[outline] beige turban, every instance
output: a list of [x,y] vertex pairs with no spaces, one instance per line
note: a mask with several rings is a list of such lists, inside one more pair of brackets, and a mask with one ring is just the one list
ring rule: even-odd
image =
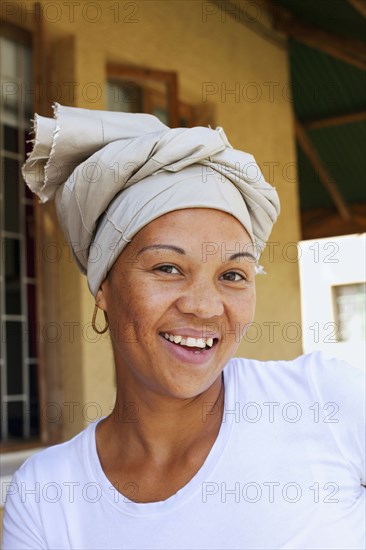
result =
[[279,213],[279,200],[276,190],[266,182],[252,155],[232,149],[222,128],[211,129],[202,127],[170,129],[152,115],[109,112],[66,107],[56,104],[54,108],[54,120],[34,115],[34,147],[23,167],[23,175],[29,188],[44,202],[55,198],[58,217],[65,235],[72,249],[79,268],[88,278],[89,287],[94,296],[119,254],[137,232],[150,222],[162,215],[178,209],[203,207],[221,210],[236,217],[250,235],[258,253],[262,250]]

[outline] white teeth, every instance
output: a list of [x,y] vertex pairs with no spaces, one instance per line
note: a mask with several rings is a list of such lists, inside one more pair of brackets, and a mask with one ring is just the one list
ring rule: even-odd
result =
[[183,345],[186,345],[188,347],[196,347],[195,345],[196,341],[195,338],[191,337],[187,337],[185,340],[185,344]]
[[213,346],[214,338],[198,338],[188,337],[186,338],[179,335],[173,335],[168,333],[164,333],[164,337],[171,342],[185,346],[190,347],[198,347],[204,349],[206,346],[211,347]]
[[189,347],[198,347],[202,348],[206,347],[206,343],[205,342],[202,338],[198,338],[198,339],[192,337],[188,337],[186,340],[186,344],[185,345]]

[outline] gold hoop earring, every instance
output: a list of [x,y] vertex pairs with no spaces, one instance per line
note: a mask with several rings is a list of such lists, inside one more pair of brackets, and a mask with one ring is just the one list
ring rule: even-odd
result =
[[95,306],[92,319],[92,327],[94,331],[98,334],[103,334],[108,330],[109,326],[109,322],[105,311],[103,310],[105,320],[106,324],[104,328],[105,329],[100,330],[97,328],[96,323],[96,318],[98,311],[99,308],[96,303]]

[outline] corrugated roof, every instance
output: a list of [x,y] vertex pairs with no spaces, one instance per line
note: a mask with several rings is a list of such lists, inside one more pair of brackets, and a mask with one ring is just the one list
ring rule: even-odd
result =
[[366,73],[359,69],[322,52],[290,39],[289,44],[290,68],[295,112],[299,119],[303,120],[320,118],[359,111],[365,109]]
[[[294,111],[298,119],[303,122],[358,112],[366,110],[366,72],[319,50],[290,39],[289,44],[290,67],[293,92]],[[349,124],[308,130],[308,136],[315,147],[322,163],[336,183],[342,195],[348,203],[362,202],[366,201],[366,122],[356,122]],[[337,35],[364,40],[366,33],[366,19],[345,0],[306,0],[281,0],[277,3],[287,8],[300,19]],[[306,210],[321,207],[334,206],[333,202],[309,161],[298,146],[298,166],[301,210]]]
[[361,40],[365,40],[366,36],[365,23],[360,13],[352,7],[350,3],[346,0],[273,0],[277,3],[291,11],[295,15],[304,21],[340,36],[352,37]]
[[[366,132],[366,123],[355,123],[342,126],[308,131],[312,142],[316,147],[319,155],[330,176],[336,183],[341,193],[348,203],[366,202],[366,158],[365,154]],[[333,207],[333,202],[312,166],[299,147],[297,151],[300,189],[300,201],[302,210],[320,207]]]

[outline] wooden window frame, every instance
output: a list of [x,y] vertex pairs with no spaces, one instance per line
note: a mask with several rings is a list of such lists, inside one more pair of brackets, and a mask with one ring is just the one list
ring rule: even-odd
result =
[[[187,122],[187,127],[197,126],[198,125],[205,126],[209,125],[215,127],[213,106],[208,103],[199,107],[180,101],[179,96],[178,78],[177,73],[169,71],[137,67],[116,63],[107,63],[106,70],[106,80],[111,81],[130,81],[137,84],[140,84],[144,91],[143,98],[143,111],[147,113],[151,113],[154,107],[160,106],[167,109],[169,122],[169,126],[172,128],[181,126],[180,121],[183,117]],[[165,94],[155,90],[148,89],[148,81],[159,82],[166,85]]]
[[[174,72],[134,67],[126,65],[113,63],[108,63],[106,68],[107,74],[107,80],[125,80],[123,81],[129,80],[138,83],[142,82],[142,84],[149,80],[165,84],[165,95],[169,119],[169,126],[173,128],[179,125],[178,83],[178,75]],[[147,112],[148,105],[144,105],[144,110]]]

